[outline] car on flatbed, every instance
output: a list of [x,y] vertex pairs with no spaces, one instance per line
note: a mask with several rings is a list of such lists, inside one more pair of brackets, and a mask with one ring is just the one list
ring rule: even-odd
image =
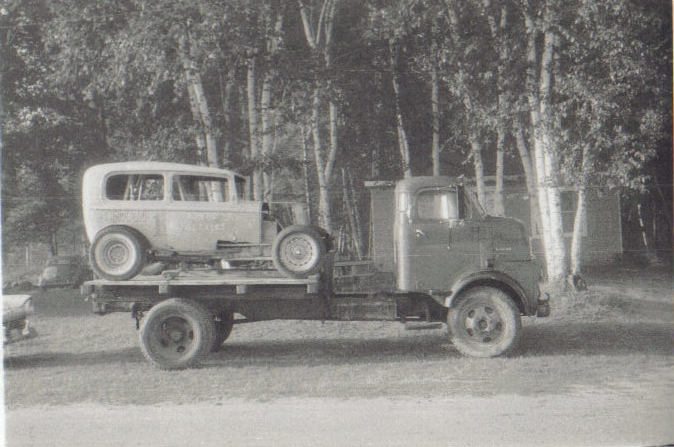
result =
[[88,168],[83,177],[83,214],[86,233],[91,244],[89,255],[91,267],[98,277],[111,280],[125,280],[133,278],[150,264],[202,264],[231,266],[252,265],[274,268],[289,277],[305,278],[317,272],[324,255],[330,248],[330,236],[323,230],[309,224],[305,205],[298,203],[271,204],[252,198],[248,178],[229,170],[185,164],[141,161],[103,164]]

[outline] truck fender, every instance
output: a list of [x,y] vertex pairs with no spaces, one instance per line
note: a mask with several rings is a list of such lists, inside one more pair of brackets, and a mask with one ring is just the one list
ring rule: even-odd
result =
[[509,294],[520,311],[524,314],[530,313],[526,306],[525,292],[518,282],[508,275],[499,271],[484,270],[486,271],[474,272],[457,280],[453,284],[449,294],[444,298],[444,307],[451,308],[457,297],[465,290],[474,286],[492,286],[503,290]]

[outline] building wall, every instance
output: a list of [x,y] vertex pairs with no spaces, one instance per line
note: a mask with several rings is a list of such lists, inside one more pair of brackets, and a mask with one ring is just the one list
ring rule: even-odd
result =
[[[583,231],[581,262],[585,265],[600,264],[614,261],[623,254],[621,219],[620,196],[618,189],[604,190],[595,188],[587,191],[587,213]],[[505,186],[504,191],[505,216],[517,218],[523,222],[532,237],[533,250],[537,257],[544,260],[542,242],[542,238],[539,227],[530,211],[529,197],[526,188],[517,186]],[[565,189],[562,193],[562,202],[563,222],[567,247],[570,251],[577,200],[577,192],[572,189]],[[487,208],[492,200],[493,187],[487,187]]]

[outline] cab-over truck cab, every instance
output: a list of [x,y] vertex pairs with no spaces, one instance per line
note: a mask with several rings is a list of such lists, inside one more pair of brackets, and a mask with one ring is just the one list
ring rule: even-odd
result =
[[401,292],[422,293],[431,297],[438,304],[448,309],[448,324],[455,346],[465,354],[483,356],[499,355],[516,345],[520,324],[520,315],[548,316],[549,312],[547,297],[540,294],[541,265],[532,253],[527,231],[522,223],[514,219],[487,215],[477,201],[471,191],[460,182],[446,177],[416,177],[399,181],[395,189],[396,214],[394,222],[394,246],[397,287]]

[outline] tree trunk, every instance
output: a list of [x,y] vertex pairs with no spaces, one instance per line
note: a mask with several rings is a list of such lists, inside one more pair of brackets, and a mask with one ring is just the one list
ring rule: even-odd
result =
[[232,99],[235,86],[236,68],[232,66],[229,70],[226,76],[226,79],[223,86],[222,73],[220,75],[220,82],[221,100],[224,125],[224,131],[222,161],[222,165],[226,167],[228,166],[232,148],[232,144],[234,140],[234,132],[232,108]]
[[550,280],[554,282],[563,282],[566,278],[568,270],[567,252],[564,237],[561,203],[561,197],[557,177],[558,170],[557,165],[557,150],[553,145],[550,126],[552,122],[549,110],[549,101],[551,92],[552,66],[556,36],[548,29],[545,33],[544,49],[541,61],[540,86],[540,94],[539,98],[542,129],[542,149],[544,160],[546,178],[548,182],[546,189],[548,197],[550,245],[548,248],[556,260],[554,272],[549,270]]
[[213,130],[213,126],[208,104],[203,88],[203,84],[200,72],[197,69],[191,54],[192,50],[186,34],[183,34],[179,41],[179,45],[180,55],[186,81],[192,114],[195,121],[198,127],[196,139],[198,151],[198,158],[200,162],[204,162],[204,147],[206,154],[206,163],[211,166],[219,167],[217,145]]
[[529,152],[528,147],[519,118],[515,119],[515,132],[516,144],[522,165],[525,174],[525,178],[529,199],[531,235],[539,234],[534,229],[542,229],[540,210],[538,203],[537,192],[536,186],[537,182],[536,176],[532,166],[531,158]]
[[250,143],[250,157],[254,164],[254,169],[252,178],[253,182],[252,188],[253,192],[253,198],[256,200],[263,200],[263,196],[262,173],[258,166],[260,155],[260,147],[258,129],[257,103],[256,96],[256,63],[254,58],[250,58],[248,62],[247,71],[247,92],[248,114],[249,139]]
[[302,155],[303,157],[302,162],[302,166],[304,181],[304,186],[305,202],[307,205],[308,216],[307,217],[309,222],[311,222],[311,202],[312,202],[310,185],[309,174],[309,158],[307,144],[308,135],[306,135],[303,130],[302,145],[303,150]]
[[343,200],[346,214],[347,214],[352,245],[356,255],[359,260],[363,258],[363,253],[360,238],[360,232],[358,227],[358,223],[356,218],[358,213],[357,209],[355,209],[351,186],[345,169],[343,167],[342,170]]
[[432,167],[434,176],[439,176],[441,172],[440,165],[440,120],[439,97],[439,81],[437,65],[434,60],[431,70],[431,101],[432,123]]
[[504,187],[504,157],[505,153],[504,150],[505,130],[504,126],[499,126],[497,133],[496,160],[495,185],[494,194],[492,198],[493,201],[491,210],[494,216],[505,216],[505,210],[503,193]]
[[487,205],[486,200],[484,173],[484,166],[482,154],[482,146],[477,135],[473,132],[470,137],[471,151],[471,155],[473,159],[477,195],[478,201],[485,210],[490,211]]
[[[319,210],[319,225],[327,231],[332,233],[332,222],[331,199],[329,184],[338,148],[337,133],[337,119],[338,113],[336,104],[329,102],[329,129],[330,147],[326,158],[323,154],[324,150],[320,134],[321,116],[321,94],[326,85],[329,87],[329,82],[317,78],[314,85],[311,122],[317,175],[319,188],[318,206]],[[322,54],[326,69],[330,69],[330,46],[336,6],[336,0],[324,0],[319,15],[316,26],[313,26],[309,10],[302,0],[298,0],[304,33],[309,46],[314,53]]]
[[552,66],[556,36],[549,29],[544,32],[544,46],[540,61],[540,75],[536,81],[536,41],[538,31],[531,16],[525,13],[525,24],[528,35],[527,61],[529,67],[527,71],[527,92],[534,138],[534,156],[538,189],[538,200],[541,217],[543,241],[548,278],[552,283],[561,284],[566,280],[568,269],[567,253],[564,237],[560,192],[557,183],[557,163],[555,149],[552,140],[552,121],[550,113],[550,96],[552,89]]
[[[272,129],[274,120],[271,101],[272,77],[268,72],[264,77],[262,89],[261,104],[262,143],[262,156],[267,157],[271,155],[273,143],[273,133]],[[271,173],[261,170],[262,174],[262,200],[271,201],[272,187],[270,177]]]
[[401,159],[404,178],[412,177],[412,173],[409,146],[404,124],[400,102],[400,90],[397,72],[397,52],[393,40],[389,41],[390,61],[392,80],[392,85],[394,92],[397,130],[398,142]]
[[571,275],[574,277],[580,277],[582,268],[582,246],[586,217],[586,191],[588,179],[591,160],[589,160],[590,156],[590,144],[585,144],[582,152],[581,173],[581,178],[578,186],[577,197],[577,204],[575,214],[570,256],[571,268]]
[[507,66],[508,54],[507,40],[503,36],[506,30],[507,22],[507,11],[504,5],[501,9],[501,15],[498,26],[496,20],[489,10],[491,6],[491,0],[483,0],[482,4],[483,8],[483,12],[486,16],[494,44],[497,48],[499,56],[499,63],[497,67],[497,72],[496,81],[499,92],[497,100],[497,133],[496,156],[495,185],[494,193],[492,199],[491,213],[496,216],[503,216],[505,212],[503,192],[504,184],[504,169],[505,141],[507,121],[506,99],[500,90],[504,83],[503,74],[503,67]]

